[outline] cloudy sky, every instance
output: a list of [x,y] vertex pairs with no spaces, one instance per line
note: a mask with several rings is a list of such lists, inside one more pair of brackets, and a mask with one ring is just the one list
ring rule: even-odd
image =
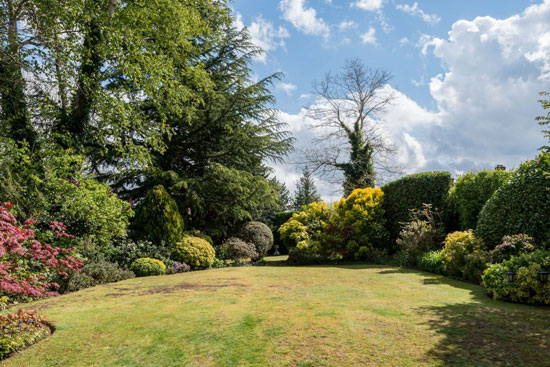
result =
[[[539,91],[550,91],[550,0],[464,0],[460,1],[418,0],[234,0],[235,25],[248,28],[255,43],[266,51],[252,66],[258,78],[280,71],[286,76],[274,89],[281,119],[287,122],[297,141],[297,152],[311,145],[315,132],[310,126],[307,110],[317,102],[312,90],[312,81],[321,79],[327,71],[340,71],[346,58],[359,57],[365,65],[390,71],[394,76],[388,88],[396,90],[397,97],[385,116],[387,136],[399,149],[395,159],[403,168],[403,174],[434,170],[449,170],[455,175],[473,169],[491,168],[500,163],[511,168],[534,156],[544,141],[535,117],[544,113],[537,102]],[[289,163],[273,165],[276,175],[292,191],[302,168],[292,163],[301,161],[298,153],[289,158]],[[338,196],[337,188],[318,177],[317,184],[324,198],[329,200]]]

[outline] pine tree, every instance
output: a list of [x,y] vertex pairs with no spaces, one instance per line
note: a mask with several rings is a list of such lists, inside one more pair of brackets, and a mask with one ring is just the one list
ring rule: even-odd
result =
[[321,198],[317,191],[313,178],[311,171],[309,169],[305,168],[297,186],[295,194],[294,201],[293,205],[295,210],[299,210],[304,205],[321,200]]

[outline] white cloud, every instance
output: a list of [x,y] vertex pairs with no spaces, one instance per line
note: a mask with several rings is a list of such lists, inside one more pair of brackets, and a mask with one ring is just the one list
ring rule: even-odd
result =
[[297,29],[308,35],[320,35],[326,38],[330,35],[330,29],[323,19],[318,17],[316,10],[310,7],[306,7],[306,0],[280,0],[279,7],[283,14],[283,18],[292,24]]
[[410,42],[408,38],[407,37],[403,37],[402,39],[401,37],[400,44],[402,47],[409,43]]
[[442,43],[443,43],[443,40],[429,35],[423,34],[422,33],[418,41],[415,46],[421,48],[421,52],[423,56],[428,54],[429,47],[436,47]]
[[380,10],[383,6],[384,0],[358,0],[354,2],[350,5],[367,11],[376,11]]
[[347,21],[343,21],[338,25],[338,29],[343,32],[344,31],[349,30],[347,29],[357,28],[358,24],[351,20]]
[[362,43],[365,44],[371,44],[375,45],[376,43],[375,29],[371,27],[370,27],[369,31],[361,35]]
[[413,16],[417,16],[421,18],[425,22],[432,25],[439,23],[441,19],[438,15],[434,14],[428,14],[418,7],[418,3],[416,2],[411,6],[405,3],[404,5],[400,4],[396,5],[396,9],[400,10]]
[[[251,24],[247,27],[253,44],[261,48],[264,52],[256,56],[256,60],[265,63],[267,62],[268,53],[280,47],[285,47],[285,43],[284,39],[290,37],[290,35],[286,28],[279,26],[277,29],[272,22],[266,20],[260,15],[253,20]],[[241,14],[237,12],[234,21],[234,26],[239,29],[246,28]]]
[[290,96],[297,88],[294,84],[280,82],[275,84],[276,88],[282,90],[288,95]]

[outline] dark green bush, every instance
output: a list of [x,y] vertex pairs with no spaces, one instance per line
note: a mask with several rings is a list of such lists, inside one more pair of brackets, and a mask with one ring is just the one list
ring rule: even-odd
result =
[[130,270],[134,272],[136,276],[140,277],[143,276],[149,276],[162,275],[166,273],[166,265],[161,261],[157,259],[149,258],[140,258],[133,262],[130,267]]
[[263,258],[271,248],[273,246],[274,238],[270,228],[266,224],[259,222],[247,222],[242,228],[240,232],[240,238],[246,242],[252,243],[256,248],[257,253],[257,257],[252,260],[259,260]]
[[519,234],[517,235],[510,235],[504,236],[500,245],[496,246],[494,250],[491,251],[491,259],[493,263],[502,262],[509,259],[513,256],[522,253],[532,252],[536,250],[537,246],[536,246],[533,238],[524,234]]
[[71,274],[64,289],[67,292],[71,292],[90,287],[102,284],[116,282],[135,277],[134,273],[130,271],[122,269],[116,264],[104,261],[87,264],[82,268],[82,273],[75,272]]
[[272,230],[274,237],[274,242],[273,249],[276,245],[278,250],[282,254],[288,254],[288,249],[283,242],[280,235],[279,228],[290,219],[295,212],[293,211],[288,211],[286,212],[279,212],[275,213],[269,224]]
[[444,262],[442,253],[442,249],[437,251],[431,251],[424,254],[421,259],[420,264],[423,269],[429,272],[437,274],[444,274]]
[[201,238],[193,236],[184,236],[181,241],[175,244],[172,249],[172,255],[173,259],[180,262],[184,262],[194,269],[200,269],[209,268],[213,264],[215,257],[215,250],[207,241]]
[[224,242],[220,249],[220,254],[222,259],[227,260],[232,260],[238,262],[244,259],[254,259],[258,257],[257,253],[256,248],[252,243],[248,243],[240,239],[235,237],[231,237]]
[[[550,282],[544,283],[540,282],[538,273],[542,270],[550,271],[550,251],[546,250],[538,250],[533,252],[521,254],[517,256],[513,256],[504,262],[491,265],[483,274],[483,285],[490,296],[498,300],[532,304],[543,304],[550,305]],[[516,273],[514,282],[509,282],[507,274],[510,270]]]
[[451,190],[450,197],[456,201],[459,215],[460,228],[463,230],[475,229],[478,219],[479,214],[487,201],[494,193],[498,189],[502,186],[509,180],[511,173],[506,171],[498,170],[484,170],[482,171],[472,171],[458,177],[455,184]]
[[160,243],[165,242],[171,244],[178,242],[183,236],[184,223],[179,211],[176,203],[162,185],[158,185],[148,192],[144,199],[136,209],[136,214],[133,226],[135,230],[147,238],[156,243]]
[[489,254],[484,250],[485,248],[483,241],[475,236],[472,230],[461,232],[455,232],[448,235],[445,240],[444,247],[441,254],[443,259],[445,274],[458,279],[466,280],[478,283],[481,281],[481,276],[486,268],[489,258]]
[[507,184],[503,186],[487,201],[480,214],[475,233],[484,240],[489,249],[493,249],[505,235],[524,233],[532,237],[541,247],[545,247],[550,241],[550,153],[543,153],[534,160],[522,164]]
[[402,223],[408,222],[410,211],[419,209],[425,204],[431,204],[434,209],[437,208],[445,215],[443,212],[447,204],[448,196],[452,181],[450,172],[425,172],[406,176],[398,180],[389,183],[383,186],[384,196],[384,201],[383,206],[385,214],[387,230],[389,231],[391,240],[394,241],[398,238],[401,228]]
[[127,269],[136,260],[140,258],[152,258],[159,259],[169,266],[171,253],[171,248],[169,245],[162,243],[154,243],[150,241],[142,240],[136,240],[136,241],[126,238],[124,238],[116,243],[113,247],[113,252],[106,258],[111,262],[117,263],[120,266]]
[[326,256],[306,250],[294,247],[289,250],[289,256],[286,263],[293,265],[315,265],[332,263],[337,262],[337,259],[332,259]]

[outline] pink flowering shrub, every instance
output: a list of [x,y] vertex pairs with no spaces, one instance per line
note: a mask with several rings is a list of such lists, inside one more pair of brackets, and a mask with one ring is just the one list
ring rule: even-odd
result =
[[[72,273],[80,270],[83,261],[72,256],[74,248],[66,248],[54,247],[47,243],[42,243],[36,239],[34,230],[32,228],[35,222],[31,219],[20,226],[11,211],[12,207],[11,203],[3,203],[0,207],[0,303],[9,303],[32,300],[32,299],[58,295],[59,284],[55,281],[67,277]],[[54,236],[61,241],[73,240],[73,236],[65,232],[66,228],[62,223],[52,221],[50,228]]]

